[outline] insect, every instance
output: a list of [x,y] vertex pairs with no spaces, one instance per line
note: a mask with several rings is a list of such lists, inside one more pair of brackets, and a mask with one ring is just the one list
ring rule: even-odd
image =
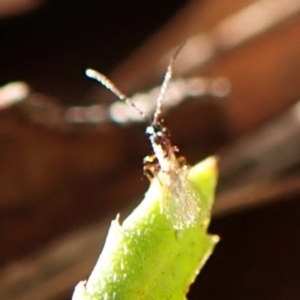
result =
[[199,196],[188,179],[189,168],[186,164],[184,158],[175,156],[179,149],[173,146],[170,139],[170,135],[169,131],[163,123],[161,116],[162,110],[162,102],[172,76],[174,63],[182,47],[180,46],[172,57],[165,74],[158,98],[156,108],[152,120],[151,120],[124,94],[104,75],[92,69],[87,69],[86,74],[88,77],[94,79],[116,95],[118,99],[124,102],[135,109],[149,124],[146,129],[146,133],[151,143],[154,154],[144,158],[144,172],[149,179],[157,177],[161,185],[163,194],[161,206],[161,210],[172,223],[174,229],[178,230],[195,226],[199,223],[201,210],[199,204],[200,203]]

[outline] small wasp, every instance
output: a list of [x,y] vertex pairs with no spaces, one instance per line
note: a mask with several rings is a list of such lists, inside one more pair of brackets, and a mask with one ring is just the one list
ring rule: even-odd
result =
[[162,108],[162,102],[172,76],[174,63],[182,47],[180,46],[172,57],[167,69],[159,94],[155,111],[152,120],[151,120],[124,94],[104,75],[92,69],[86,69],[86,75],[100,83],[114,94],[120,100],[132,107],[146,120],[149,125],[146,129],[146,135],[148,136],[153,149],[154,155],[145,157],[144,162],[144,172],[149,179],[157,177],[162,187],[163,197],[162,196],[161,210],[172,223],[174,229],[178,230],[195,226],[200,222],[200,201],[199,197],[191,183],[188,179],[189,168],[186,164],[184,157],[177,157],[178,148],[173,146],[171,142],[169,130],[165,126],[161,118]]

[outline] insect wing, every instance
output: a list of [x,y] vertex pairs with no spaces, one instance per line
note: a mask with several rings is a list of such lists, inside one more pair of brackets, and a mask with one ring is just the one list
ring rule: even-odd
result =
[[187,178],[188,172],[178,168],[178,170],[173,170],[167,173],[160,172],[159,177],[162,187],[163,196],[162,211],[166,216],[173,224],[174,229],[178,230],[195,226],[202,221],[199,195],[195,189]]

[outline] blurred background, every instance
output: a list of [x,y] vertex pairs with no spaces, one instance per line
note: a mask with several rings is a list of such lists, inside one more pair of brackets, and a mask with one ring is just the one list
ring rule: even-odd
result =
[[158,87],[161,83],[170,58],[178,45],[187,40],[175,64],[175,73],[164,102],[164,117],[174,142],[191,165],[212,154],[219,156],[220,178],[210,232],[222,236],[214,254],[190,290],[188,299],[281,299],[292,300],[300,298],[300,225],[300,107],[298,102],[300,91],[300,0],[238,0],[110,1],[0,0],[0,240],[0,299],[70,300],[75,284],[88,277],[103,244],[110,220],[120,213],[123,219],[142,198],[149,183],[142,173],[142,158],[152,152],[144,132],[146,124],[111,94],[84,75],[85,68],[91,67],[105,73],[149,115],[153,112]]

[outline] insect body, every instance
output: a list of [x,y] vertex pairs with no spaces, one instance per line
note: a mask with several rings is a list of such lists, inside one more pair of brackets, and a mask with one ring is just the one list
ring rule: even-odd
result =
[[102,74],[94,70],[90,69],[86,69],[86,75],[91,78],[96,80],[103,85],[109,90],[113,92],[120,100],[125,102],[137,110],[144,119],[150,124],[146,129],[146,133],[152,145],[154,156],[147,156],[144,160],[144,168],[145,172],[148,177],[157,177],[161,185],[163,196],[163,202],[161,205],[162,211],[173,224],[174,229],[182,229],[194,226],[199,222],[200,216],[199,197],[188,179],[188,175],[189,169],[185,163],[183,163],[183,159],[176,156],[178,149],[171,144],[170,135],[169,131],[164,125],[161,118],[161,109],[162,101],[172,75],[173,64],[181,48],[180,46],[172,58],[165,76],[157,102],[157,106],[151,122],[144,113],[106,77]]
[[[199,200],[195,191],[187,177],[188,176],[189,168],[186,164],[182,164],[182,158],[177,158],[176,154],[177,148],[173,147],[170,140],[169,133],[165,127],[160,125],[152,125],[148,126],[146,132],[149,136],[150,141],[159,167],[154,167],[154,176],[157,176],[162,186],[163,199],[162,206],[162,212],[172,221],[174,229],[181,229],[193,226],[197,223],[200,213]],[[147,164],[143,167],[147,169],[148,165]]]

